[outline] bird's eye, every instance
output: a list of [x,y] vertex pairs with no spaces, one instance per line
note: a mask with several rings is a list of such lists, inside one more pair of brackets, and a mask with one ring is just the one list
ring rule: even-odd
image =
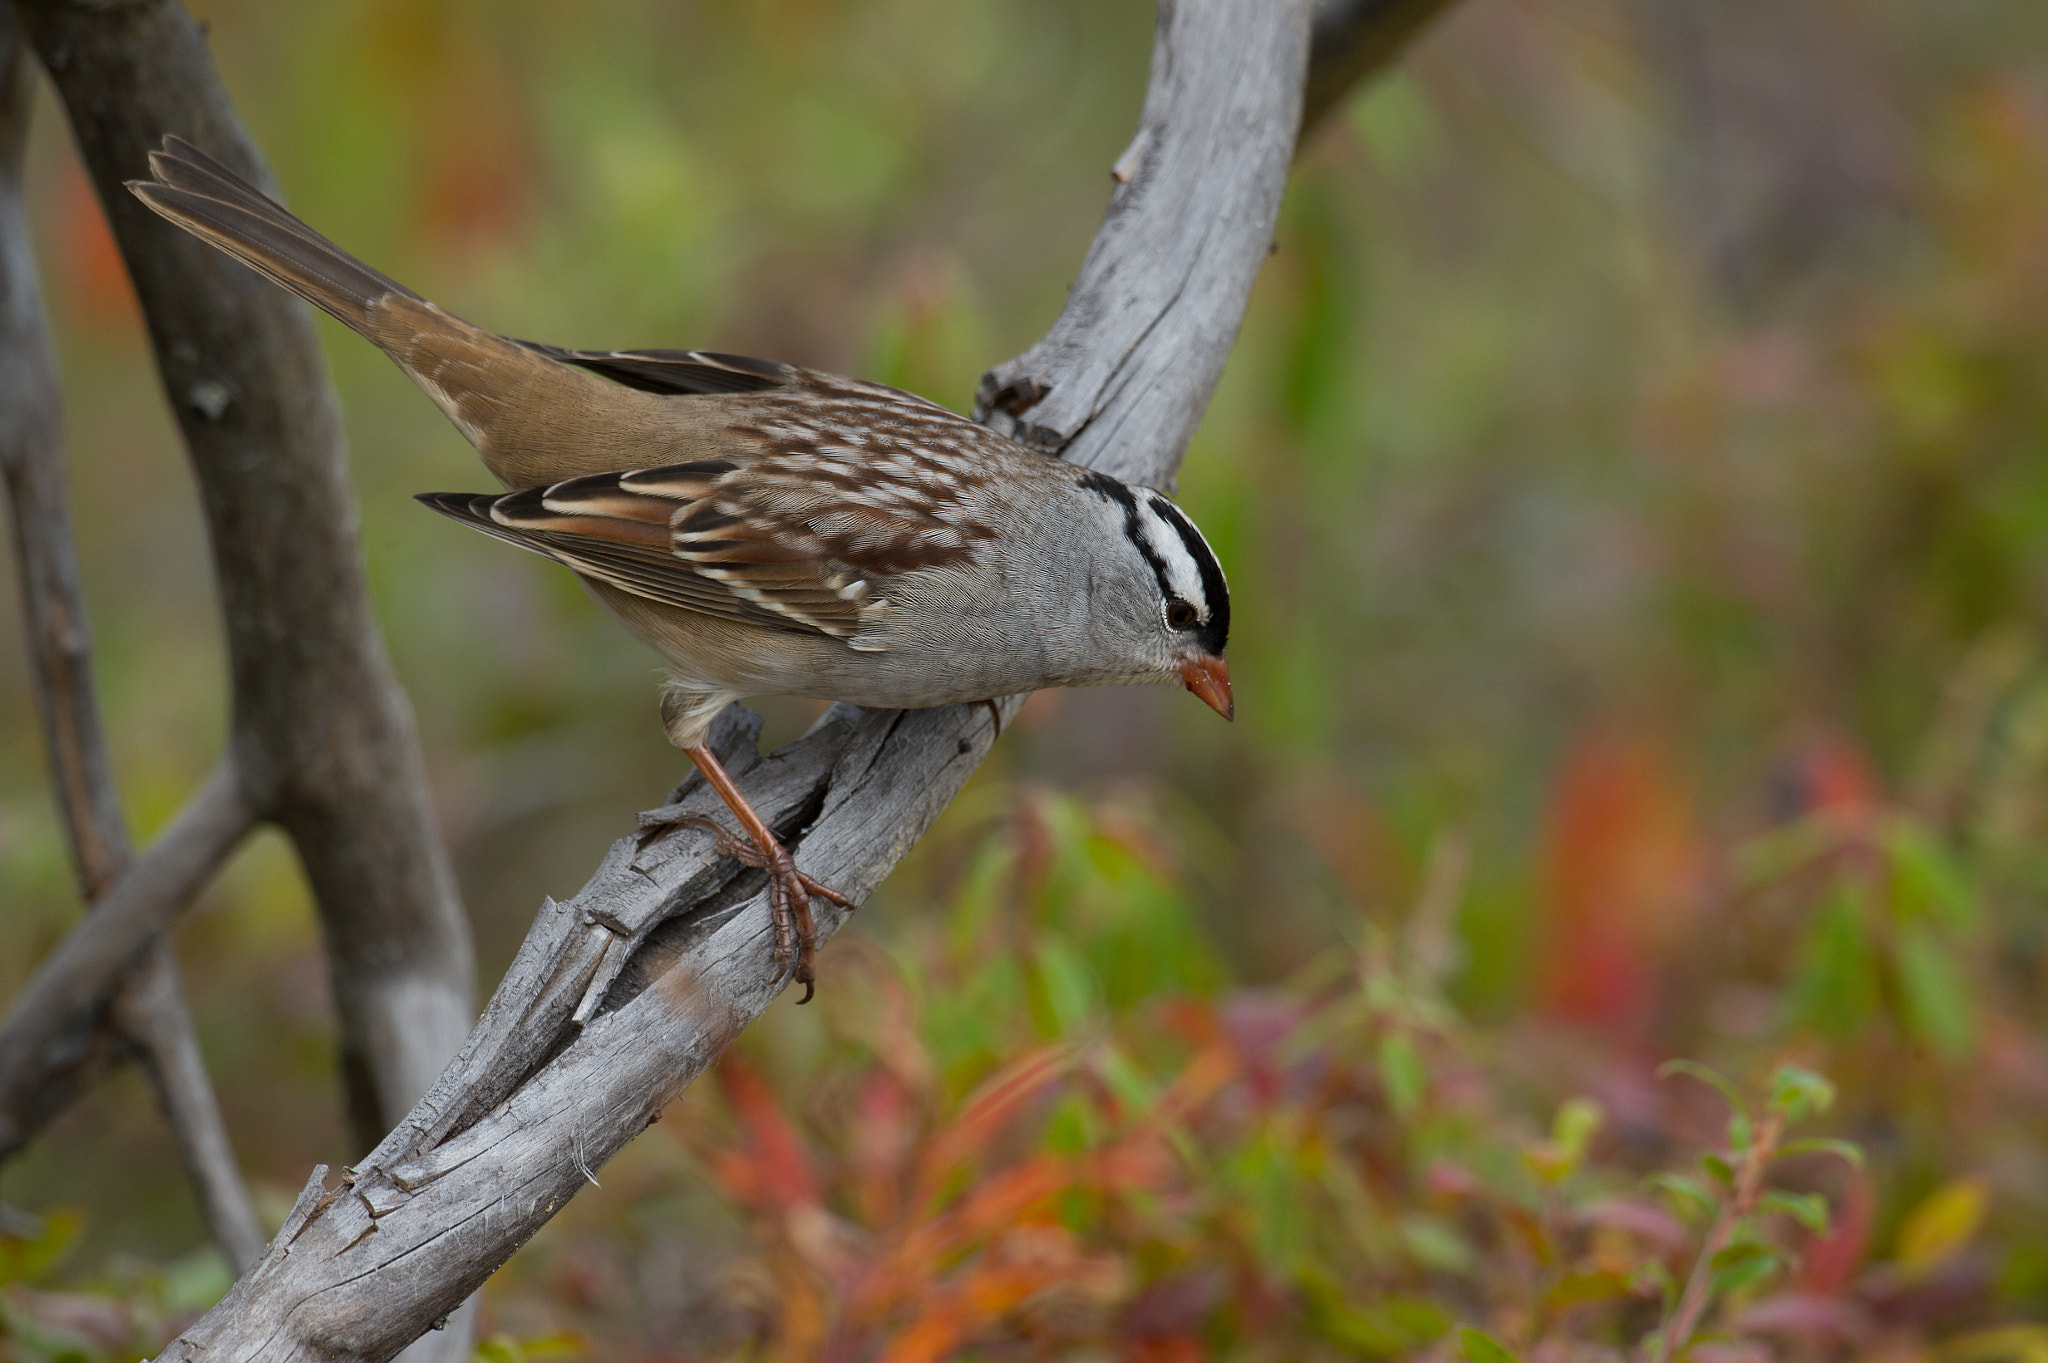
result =
[[1190,629],[1198,623],[1198,614],[1194,607],[1185,601],[1175,599],[1168,604],[1166,612],[1166,620],[1170,627],[1177,630]]

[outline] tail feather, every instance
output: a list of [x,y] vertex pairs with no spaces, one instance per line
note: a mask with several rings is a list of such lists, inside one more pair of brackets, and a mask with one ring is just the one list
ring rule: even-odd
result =
[[[545,486],[582,474],[674,463],[677,422],[689,418],[671,407],[666,393],[746,390],[769,384],[766,365],[717,357],[651,352],[586,354],[522,345],[453,316],[343,251],[242,178],[181,139],[170,136],[150,158],[153,180],[129,182],[130,190],[152,210],[338,319],[386,353],[469,438],[492,473],[510,488]],[[445,514],[462,515],[454,503],[432,503]],[[629,386],[604,376],[624,371]]]
[[418,295],[346,253],[240,177],[183,140],[169,136],[163,149],[150,157],[154,181],[129,181],[129,189],[154,211],[219,248],[358,331],[366,331],[373,307],[392,295],[418,300]]

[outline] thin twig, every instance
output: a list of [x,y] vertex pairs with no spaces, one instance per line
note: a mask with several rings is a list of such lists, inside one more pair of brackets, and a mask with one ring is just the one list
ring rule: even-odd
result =
[[258,1260],[267,1241],[235,1156],[185,1001],[176,956],[167,941],[158,942],[116,1000],[116,1022],[143,1048],[141,1058],[174,1136],[211,1235],[238,1276]]
[[0,1027],[0,1157],[13,1152],[72,1098],[83,1054],[100,1034],[100,1021],[127,974],[139,964],[197,891],[203,887],[256,822],[231,762],[223,760],[160,838],[98,899],[92,911],[43,962],[14,1001]]
[[1690,1340],[1711,1300],[1715,1258],[1727,1247],[1740,1221],[1754,1211],[1763,1189],[1763,1180],[1784,1131],[1785,1114],[1773,1109],[1758,1128],[1735,1175],[1734,1184],[1702,1246],[1677,1307],[1661,1332],[1659,1361],[1670,1363]]

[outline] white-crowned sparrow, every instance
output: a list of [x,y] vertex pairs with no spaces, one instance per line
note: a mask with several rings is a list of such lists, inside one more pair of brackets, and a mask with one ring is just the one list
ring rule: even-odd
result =
[[326,311],[385,351],[464,432],[509,495],[423,495],[433,509],[570,567],[599,602],[662,655],[672,669],[662,706],[667,735],[694,760],[753,841],[722,845],[769,872],[778,954],[808,988],[812,979],[810,893],[845,901],[800,873],[704,744],[712,718],[734,698],[781,693],[892,708],[974,703],[1048,687],[1175,680],[1229,719],[1228,593],[1218,560],[1191,521],[1163,495],[1036,452],[904,391],[773,362],[695,351],[584,352],[510,340],[456,318],[341,251],[240,178],[181,139],[168,138],[132,191],[153,210]]

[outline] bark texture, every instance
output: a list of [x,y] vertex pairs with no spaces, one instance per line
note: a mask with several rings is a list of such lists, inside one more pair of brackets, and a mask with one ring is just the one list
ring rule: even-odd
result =
[[[335,409],[303,307],[146,211],[121,188],[169,131],[195,140],[261,185],[269,181],[224,96],[198,28],[174,0],[14,0],[65,107],[134,280],[203,495],[230,647],[234,709],[230,753],[172,830],[105,888],[93,925],[55,952],[0,1028],[0,1155],[34,1129],[9,1106],[61,1054],[92,1054],[120,989],[144,999],[151,945],[255,819],[275,819],[296,841],[321,908],[343,1022],[352,1116],[364,1139],[391,1127],[375,1150],[330,1188],[319,1169],[257,1267],[167,1351],[165,1358],[387,1359],[438,1326],[781,992],[761,876],[713,853],[706,834],[675,819],[721,806],[694,780],[613,847],[587,886],[568,903],[545,902],[513,966],[453,1063],[441,1068],[464,1032],[471,984],[467,939],[429,816],[410,716],[368,614]],[[1308,95],[1312,115],[1394,54],[1445,0],[1161,0],[1150,83],[1137,135],[1112,171],[1117,188],[1066,309],[1044,341],[983,380],[984,419],[1043,448],[1139,482],[1168,485],[1222,371],[1272,231]],[[861,898],[882,879],[965,782],[993,739],[980,707],[885,713],[837,705],[800,742],[761,758],[758,719],[736,707],[720,718],[712,744],[806,872]],[[414,1347],[451,1356],[465,1350],[460,1328]],[[844,917],[819,904],[821,939]]]
[[[461,1055],[407,1119],[332,1189],[317,1171],[262,1263],[165,1353],[165,1359],[384,1360],[464,1300],[766,1008],[787,982],[773,962],[763,877],[711,852],[708,833],[673,820],[720,809],[714,794],[693,782],[614,847],[585,889],[565,904],[548,901]],[[1168,482],[1220,375],[1272,231],[1297,136],[1309,53],[1310,7],[1298,0],[1177,0],[1162,4],[1144,118],[1068,312],[1032,353],[988,381],[1004,421],[1078,460],[1142,482]],[[722,717],[712,741],[746,794],[809,875],[863,898],[903,856],[985,756],[993,730],[981,706],[882,712],[835,705],[797,744],[760,758],[757,719],[736,708]],[[1029,397],[1081,416],[1059,437]],[[830,938],[844,917],[819,903],[819,938]]]
[[224,93],[200,29],[176,0],[142,0],[113,6],[79,0],[18,0],[17,9],[58,92],[141,301],[166,394],[179,424],[201,490],[230,654],[232,725],[227,767],[252,812],[283,827],[295,844],[319,908],[340,1017],[351,1121],[366,1148],[420,1097],[461,1042],[473,1013],[474,977],[467,928],[435,828],[409,706],[392,673],[368,605],[338,412],[307,310],[245,269],[152,215],[122,185],[147,173],[147,153],[172,131],[196,141],[259,185],[270,180]]
[[[55,360],[36,281],[22,195],[22,168],[30,113],[31,57],[13,11],[0,6],[0,475],[6,486],[32,670],[60,821],[68,836],[80,898],[89,911],[132,865],[132,850],[118,799],[92,675],[90,636],[73,541],[63,458],[63,426]],[[167,940],[155,937],[112,1005],[80,1019],[90,1044],[118,1040],[147,1070],[180,1149],[213,1238],[238,1273],[253,1265],[265,1242],[232,1151],[183,997],[176,959]],[[0,1125],[11,1132],[31,1129],[66,1104],[117,1049],[107,1043],[41,1051],[45,1064],[28,1082],[3,1089],[14,1104],[0,1113]]]

